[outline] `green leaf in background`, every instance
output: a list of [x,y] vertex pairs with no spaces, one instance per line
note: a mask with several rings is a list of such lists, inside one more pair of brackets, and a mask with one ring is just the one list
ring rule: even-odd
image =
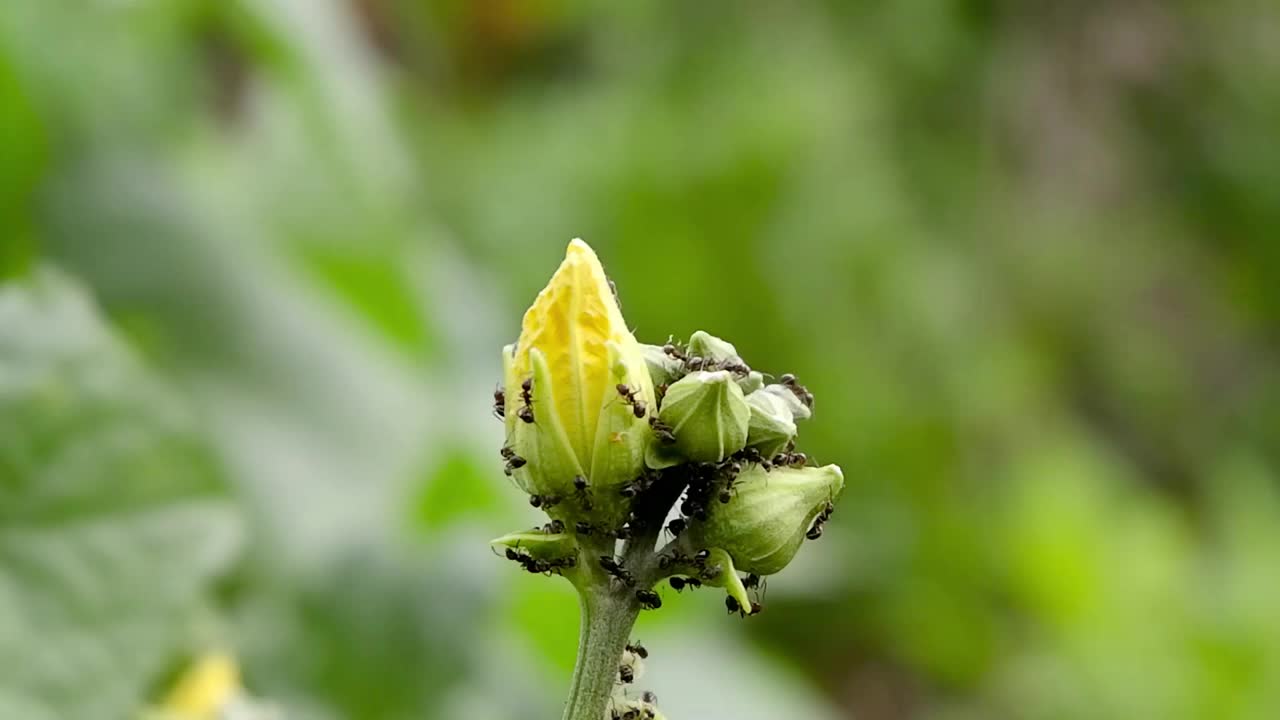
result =
[[0,718],[87,720],[128,717],[143,703],[152,683],[189,636],[212,580],[232,562],[240,543],[240,521],[218,485],[214,465],[194,438],[192,424],[181,406],[110,333],[82,290],[59,273],[39,269],[27,280],[0,288],[0,669]]

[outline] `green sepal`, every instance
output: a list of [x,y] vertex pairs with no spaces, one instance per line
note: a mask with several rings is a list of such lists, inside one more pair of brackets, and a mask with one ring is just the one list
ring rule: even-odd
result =
[[660,414],[661,421],[670,427],[676,438],[675,446],[685,458],[698,462],[718,462],[745,447],[751,411],[740,389],[728,371],[692,372],[668,388]]

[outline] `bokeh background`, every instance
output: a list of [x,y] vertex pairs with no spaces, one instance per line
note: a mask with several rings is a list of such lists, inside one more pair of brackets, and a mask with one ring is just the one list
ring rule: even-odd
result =
[[804,450],[845,468],[848,486],[830,531],[769,585],[766,614],[743,622],[725,615],[717,593],[673,594],[636,631],[653,652],[645,681],[674,720],[1263,719],[1280,713],[1280,5],[1262,2],[907,0],[900,2],[595,2],[588,0],[5,0],[0,10],[0,586],[0,717],[28,720],[115,720],[158,694],[185,659],[215,646],[235,650],[250,690],[300,719],[556,718],[574,654],[577,610],[567,583],[524,575],[488,553],[488,538],[540,521],[500,472],[500,425],[488,415],[500,349],[573,236],[591,241],[620,287],[627,318],[650,343],[701,328],[731,339],[755,367],[796,373],[818,396],[816,418],[801,429]]

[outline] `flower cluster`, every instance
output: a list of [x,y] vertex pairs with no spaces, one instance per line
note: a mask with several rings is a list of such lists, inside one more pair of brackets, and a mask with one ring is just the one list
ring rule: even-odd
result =
[[[816,467],[795,446],[797,422],[811,417],[815,397],[789,373],[774,377],[752,369],[729,342],[698,330],[684,343],[671,340],[661,346],[640,344],[625,324],[615,290],[592,249],[579,239],[570,242],[563,263],[525,314],[518,342],[503,348],[504,385],[495,395],[495,413],[505,421],[506,441],[502,449],[506,472],[551,519],[545,526],[493,541],[528,571],[561,574],[579,583],[602,572],[634,591],[642,607],[661,604],[649,581],[670,578],[679,589],[707,584],[727,588],[730,606],[746,614],[760,607],[746,593],[761,577],[779,572],[791,561],[804,539],[818,537],[843,486],[843,472],[835,465]],[[652,551],[663,529],[673,539],[652,555],[651,565],[629,567],[614,557],[615,541],[648,542]]]
[[[494,413],[505,422],[506,438],[501,451],[507,474],[549,518],[545,525],[497,538],[492,545],[528,572],[564,576],[578,587],[585,608],[607,608],[612,614],[599,622],[627,633],[638,611],[660,608],[664,600],[656,588],[661,581],[677,592],[709,585],[725,589],[728,611],[745,616],[759,612],[764,577],[781,571],[792,559],[805,539],[819,538],[843,487],[843,472],[835,465],[816,467],[796,446],[797,422],[811,417],[815,397],[789,373],[775,377],[751,368],[730,342],[699,330],[684,343],[671,339],[661,346],[640,344],[625,324],[614,287],[589,245],[574,239],[562,264],[525,314],[518,341],[502,349],[504,382],[494,395]],[[638,658],[619,636],[605,657],[621,658],[612,681],[575,680],[575,692],[611,704],[606,719],[661,718],[649,693],[630,698],[627,687],[640,673]],[[568,717],[583,717],[571,703]]]

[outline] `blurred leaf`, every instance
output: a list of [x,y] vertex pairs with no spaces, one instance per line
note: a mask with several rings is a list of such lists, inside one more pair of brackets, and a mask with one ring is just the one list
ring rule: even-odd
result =
[[60,274],[44,268],[27,281],[0,289],[0,668],[0,716],[89,720],[124,717],[138,707],[152,680],[183,641],[212,581],[234,559],[240,539],[239,520],[218,486],[216,473],[176,398],[156,382],[105,327],[82,290]]
[[416,521],[429,530],[439,529],[454,521],[470,515],[483,516],[502,506],[496,493],[495,483],[491,479],[492,472],[482,469],[472,454],[456,451],[444,453],[419,493],[415,506]]

